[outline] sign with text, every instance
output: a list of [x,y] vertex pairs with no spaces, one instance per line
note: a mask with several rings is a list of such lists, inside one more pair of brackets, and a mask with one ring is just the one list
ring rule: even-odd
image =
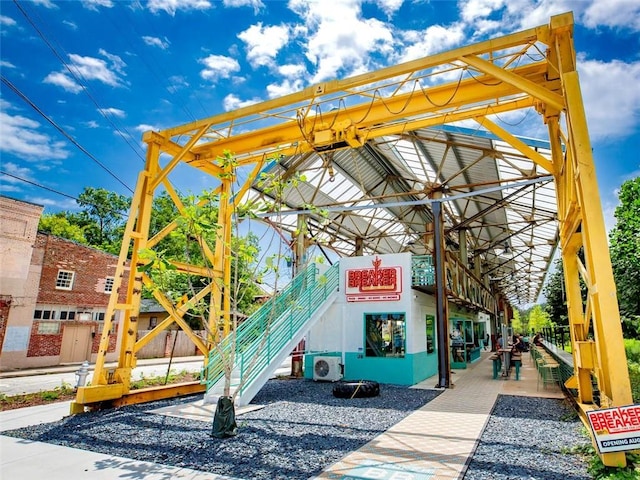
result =
[[402,289],[402,268],[398,266],[390,267],[386,267],[382,266],[382,259],[376,256],[372,261],[372,268],[350,269],[346,270],[346,286],[345,291],[347,302],[384,301],[392,301],[399,300]]
[[620,451],[640,449],[640,405],[629,405],[631,406],[618,407],[606,409],[587,411],[587,415],[600,453],[606,453]]

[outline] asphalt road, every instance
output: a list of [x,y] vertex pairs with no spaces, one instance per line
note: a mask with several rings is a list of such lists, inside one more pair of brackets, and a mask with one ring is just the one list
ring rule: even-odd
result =
[[[8,377],[4,376],[0,377],[0,394],[11,396],[26,393],[35,393],[40,391],[51,390],[66,383],[72,386],[76,386],[78,380],[75,371],[59,372],[46,372],[46,370],[40,370],[31,375],[24,375]],[[166,376],[168,368],[168,359],[162,359],[166,362],[149,365],[139,365],[132,371],[132,380],[137,380],[146,377]],[[171,365],[171,371],[177,373],[182,371],[195,372],[200,372],[203,364],[201,360],[186,360],[174,359]],[[281,366],[276,372],[276,375],[286,375],[290,373],[290,357]],[[93,369],[91,364],[87,385],[90,381]]]

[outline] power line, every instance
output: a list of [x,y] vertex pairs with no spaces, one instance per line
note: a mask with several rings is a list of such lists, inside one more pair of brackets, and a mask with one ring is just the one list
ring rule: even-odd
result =
[[136,148],[129,140],[127,136],[132,137],[132,136],[129,132],[125,135],[106,113],[104,108],[102,108],[89,91],[88,87],[78,78],[80,73],[72,69],[48,40],[42,31],[37,26],[26,11],[22,7],[17,0],[13,0],[15,5],[38,34],[43,41],[49,48],[83,90],[96,107],[99,113],[108,121],[118,134],[129,146],[144,163],[145,160]]
[[37,187],[57,194],[74,200],[79,201],[79,199],[75,197],[70,195],[45,186],[32,181],[28,180],[7,172],[0,170],[0,174],[2,174],[32,185]]
[[[86,201],[82,201],[78,198],[68,194],[64,193],[43,185],[36,182],[31,181],[10,173],[0,170],[0,174],[6,175],[7,176],[37,187],[48,191],[65,197],[74,200],[79,204],[82,202],[100,209],[100,206]],[[112,210],[111,213],[117,214],[124,218],[128,218],[128,216],[118,211]]]
[[83,147],[76,140],[54,121],[49,117],[11,82],[2,75],[1,80],[7,86],[46,120],[82,152],[86,155],[108,173],[128,190],[133,194],[133,190],[105,165]]

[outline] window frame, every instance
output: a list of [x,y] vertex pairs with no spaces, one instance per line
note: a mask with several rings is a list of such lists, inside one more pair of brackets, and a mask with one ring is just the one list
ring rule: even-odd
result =
[[[63,290],[70,291],[73,289],[73,285],[75,280],[75,272],[67,270],[59,269],[57,274],[55,288],[58,290]],[[64,277],[68,276],[68,278]]]
[[115,279],[112,275],[111,277],[106,277],[105,281],[104,292],[105,293],[110,294],[113,292],[113,288]]

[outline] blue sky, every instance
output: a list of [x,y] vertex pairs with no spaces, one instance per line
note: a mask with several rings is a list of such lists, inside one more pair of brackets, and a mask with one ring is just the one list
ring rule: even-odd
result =
[[[622,182],[640,174],[640,0],[479,0],[465,1],[385,0],[289,1],[249,0],[51,1],[1,1],[0,6],[1,47],[0,148],[0,193],[46,206],[46,213],[77,208],[74,198],[88,185],[130,195],[146,152],[140,136],[144,130],[166,128],[302,89],[323,80],[346,77],[549,22],[549,16],[573,10],[576,23],[575,38],[582,87],[607,225],[611,228],[617,199],[615,192]],[[541,122],[536,117],[519,124],[520,134],[542,138]],[[189,186],[195,193],[206,187],[209,178]]]

